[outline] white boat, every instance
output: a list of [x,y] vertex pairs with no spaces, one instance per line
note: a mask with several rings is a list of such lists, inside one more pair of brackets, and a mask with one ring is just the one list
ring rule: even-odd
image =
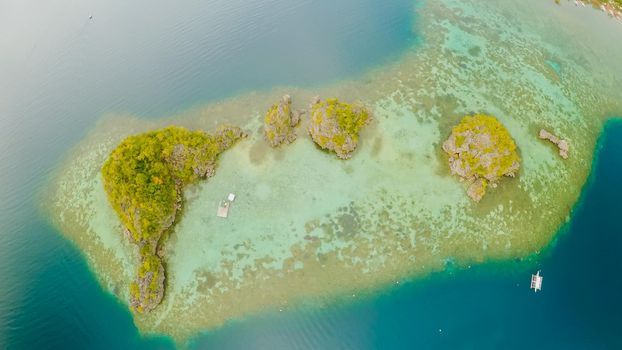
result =
[[532,273],[531,284],[531,289],[534,289],[534,292],[541,290],[542,282],[543,278],[544,277],[540,276],[540,272],[538,269],[538,271],[534,276]]

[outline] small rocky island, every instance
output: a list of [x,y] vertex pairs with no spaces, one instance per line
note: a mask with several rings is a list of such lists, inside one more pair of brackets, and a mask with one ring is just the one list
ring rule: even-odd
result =
[[539,133],[539,138],[545,140],[549,141],[557,146],[559,150],[559,155],[564,159],[568,159],[569,147],[569,143],[566,139],[561,139],[553,134],[542,128]]
[[168,127],[164,129],[128,137],[113,150],[102,169],[103,180],[108,199],[124,226],[124,233],[130,241],[135,244],[139,262],[134,281],[130,285],[130,304],[132,309],[140,313],[151,311],[160,303],[164,295],[165,281],[163,241],[175,221],[182,204],[182,189],[188,184],[213,176],[218,155],[229,148],[245,134],[237,127],[223,126],[213,134],[207,134],[201,131],[192,131],[179,127]]
[[284,143],[288,144],[296,140],[295,128],[300,122],[300,117],[304,112],[293,110],[291,106],[291,97],[288,95],[284,95],[279,103],[272,105],[265,116],[264,121],[264,137],[271,147],[276,147]]
[[337,156],[342,159],[349,159],[356,148],[358,143],[359,133],[362,128],[371,122],[371,117],[370,112],[362,106],[355,104],[350,104],[342,102],[335,98],[328,99],[324,102],[317,96],[313,101],[310,107],[310,121],[308,131],[315,143],[323,149],[335,152]]
[[469,185],[467,192],[468,196],[476,202],[480,201],[485,194],[489,183],[494,187],[501,177],[505,176],[514,177],[519,169],[520,165],[515,143],[508,131],[495,117],[481,114],[471,116],[465,116],[459,124],[452,129],[452,133],[442,146],[443,150],[449,155],[449,165],[452,174],[459,175],[462,181],[466,181]]

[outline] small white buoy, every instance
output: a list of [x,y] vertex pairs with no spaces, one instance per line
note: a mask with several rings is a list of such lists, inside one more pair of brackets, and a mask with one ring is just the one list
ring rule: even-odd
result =
[[233,202],[235,199],[236,195],[233,193],[229,193],[228,197],[226,198],[230,201]]

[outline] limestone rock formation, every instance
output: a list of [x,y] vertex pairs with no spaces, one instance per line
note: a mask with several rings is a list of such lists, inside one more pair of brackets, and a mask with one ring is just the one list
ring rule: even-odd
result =
[[264,137],[271,147],[276,147],[284,143],[287,144],[293,142],[296,138],[295,127],[299,124],[301,115],[305,113],[304,111],[293,110],[291,106],[291,97],[288,95],[284,95],[279,103],[272,106],[268,111],[264,119]]
[[218,155],[223,152],[246,135],[240,128],[225,125],[212,134],[207,134],[201,131],[191,131],[177,127],[171,127],[128,137],[113,150],[102,168],[102,177],[109,202],[123,223],[125,235],[136,248],[139,263],[134,280],[130,285],[130,306],[139,313],[148,312],[157,307],[163,298],[165,286],[165,271],[163,263],[165,256],[164,242],[182,206],[183,188],[187,185],[212,176],[215,170]]
[[315,97],[311,103],[310,121],[308,131],[315,143],[323,149],[335,152],[338,157],[342,159],[349,159],[357,146],[359,137],[359,131],[371,121],[371,116],[368,110],[361,106],[354,104],[344,103],[335,98],[329,99],[322,101],[319,97]]
[[558,137],[544,129],[541,129],[539,133],[539,138],[544,140],[548,140],[557,146],[559,150],[559,155],[564,159],[568,159],[569,147],[569,143],[567,140],[558,138]]
[[508,131],[495,117],[479,114],[471,116],[467,116],[462,119],[461,123],[453,128],[450,136],[442,145],[443,149],[449,156],[449,166],[452,173],[461,177],[461,181],[467,181],[469,185],[467,192],[468,196],[478,203],[485,194],[489,183],[494,187],[502,176],[514,177],[520,166],[520,160],[516,150],[516,146]]

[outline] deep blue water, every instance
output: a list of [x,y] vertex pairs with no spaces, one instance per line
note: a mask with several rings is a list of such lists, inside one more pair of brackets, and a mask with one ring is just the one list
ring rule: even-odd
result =
[[[168,338],[140,338],[125,307],[100,288],[78,251],[55,231],[38,212],[37,193],[60,158],[107,111],[128,111],[150,118],[189,107],[196,103],[229,96],[238,92],[280,85],[312,85],[355,76],[409,49],[415,41],[410,0],[384,2],[368,0],[328,1],[295,0],[249,1],[223,0],[180,4],[161,1],[110,1],[101,3],[62,1],[44,3],[27,0],[0,6],[0,52],[0,205],[0,349],[166,349],[174,347]],[[309,308],[276,315],[256,316],[197,337],[192,345],[197,348],[224,349],[338,349],[401,348],[524,348],[538,341],[543,348],[622,349],[622,302],[619,298],[621,262],[617,253],[622,249],[622,223],[618,220],[622,190],[618,180],[622,167],[622,122],[611,122],[603,133],[598,161],[573,218],[543,258],[523,262],[493,263],[463,271],[437,274],[362,301],[337,305],[328,309]],[[535,294],[528,289],[529,274],[539,268],[545,277],[542,293]]]

